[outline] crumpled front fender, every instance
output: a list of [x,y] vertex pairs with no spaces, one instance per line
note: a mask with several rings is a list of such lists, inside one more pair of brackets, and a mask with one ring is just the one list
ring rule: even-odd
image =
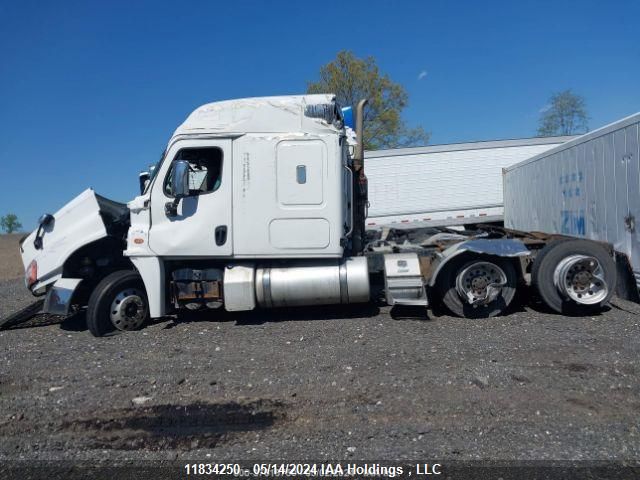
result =
[[529,256],[531,252],[521,241],[513,239],[474,239],[457,243],[440,253],[434,264],[433,274],[429,280],[429,286],[434,286],[436,282],[438,275],[449,261],[461,254],[466,252],[512,258]]

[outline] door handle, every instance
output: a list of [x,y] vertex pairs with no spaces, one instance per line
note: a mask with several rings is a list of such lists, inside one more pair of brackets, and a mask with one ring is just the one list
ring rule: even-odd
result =
[[225,244],[227,239],[227,227],[228,226],[225,225],[216,227],[215,232],[215,241],[217,246],[221,246]]

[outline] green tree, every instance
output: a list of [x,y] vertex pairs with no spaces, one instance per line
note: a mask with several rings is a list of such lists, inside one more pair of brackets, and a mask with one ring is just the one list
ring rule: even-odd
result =
[[370,56],[361,60],[349,51],[340,51],[335,60],[321,67],[318,80],[307,84],[307,93],[332,93],[336,95],[338,103],[344,106],[355,106],[360,99],[368,98],[369,102],[365,110],[364,147],[370,150],[421,145],[427,144],[430,136],[422,127],[410,128],[402,121],[401,113],[408,103],[408,94],[401,85],[392,81],[389,76],[380,72],[374,58]]
[[22,224],[19,221],[17,215],[10,213],[0,217],[0,228],[7,233],[10,234],[22,228]]
[[565,90],[560,92],[555,93],[550,97],[548,105],[541,113],[538,131],[538,136],[570,135],[586,133],[588,130],[588,119],[586,103],[583,97],[574,93],[570,90]]

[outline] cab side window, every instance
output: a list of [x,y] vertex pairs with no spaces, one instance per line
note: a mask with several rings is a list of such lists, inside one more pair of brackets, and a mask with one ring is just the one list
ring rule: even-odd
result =
[[174,196],[170,185],[174,170],[173,165],[177,160],[185,160],[189,162],[189,195],[194,196],[215,191],[220,187],[222,176],[223,151],[217,147],[207,147],[205,148],[193,148],[183,149],[178,152],[173,160],[171,168],[166,178],[164,185],[165,193],[169,196]]

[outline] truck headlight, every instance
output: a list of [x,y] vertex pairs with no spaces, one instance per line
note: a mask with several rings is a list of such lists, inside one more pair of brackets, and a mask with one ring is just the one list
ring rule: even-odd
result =
[[37,261],[33,260],[29,265],[26,270],[25,275],[25,283],[28,289],[30,289],[36,283],[37,279]]

